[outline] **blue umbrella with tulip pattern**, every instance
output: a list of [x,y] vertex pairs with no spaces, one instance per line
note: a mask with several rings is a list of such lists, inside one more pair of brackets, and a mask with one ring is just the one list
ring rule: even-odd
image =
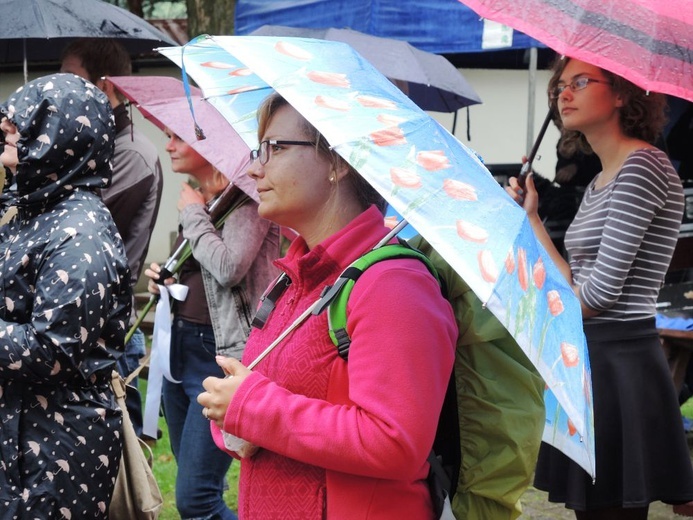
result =
[[256,110],[265,97],[276,90],[325,136],[329,143],[438,251],[506,327],[545,380],[548,391],[544,438],[595,476],[591,378],[579,302],[534,235],[524,212],[503,190],[474,153],[457,140],[348,45],[333,41],[275,37],[201,36],[182,47],[165,48],[158,50],[184,69],[202,89],[204,95],[234,127],[251,149],[258,148]]

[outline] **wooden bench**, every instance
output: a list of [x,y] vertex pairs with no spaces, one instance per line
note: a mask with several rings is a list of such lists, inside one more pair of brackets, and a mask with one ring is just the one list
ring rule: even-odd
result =
[[680,392],[683,386],[688,364],[693,353],[693,331],[686,331],[671,329],[658,329],[664,352],[668,362],[676,390]]
[[[659,329],[659,334],[677,392],[681,390],[690,358],[693,353],[693,331],[669,329]],[[680,280],[686,280],[686,270],[693,269],[693,233],[689,236],[683,236],[679,238],[669,269],[668,278],[673,279],[677,278],[680,272]],[[683,298],[693,287],[692,283],[683,281],[679,284],[675,283],[669,284],[667,291],[660,292],[660,304],[664,292],[670,292],[680,286],[680,294],[674,294],[671,300],[674,308],[681,309],[679,313],[693,318],[693,294],[690,300],[691,311],[685,310],[687,299]],[[667,313],[667,307],[661,307],[660,312]]]

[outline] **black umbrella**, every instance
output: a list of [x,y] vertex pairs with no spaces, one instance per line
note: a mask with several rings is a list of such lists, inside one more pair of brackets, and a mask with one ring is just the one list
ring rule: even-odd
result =
[[155,48],[164,45],[178,45],[175,41],[141,18],[123,9],[100,0],[0,0],[0,20],[3,25],[0,34],[0,64],[23,63],[26,81],[28,61],[53,61],[59,59],[63,46],[71,39],[85,37],[118,38],[131,55],[150,53]]
[[274,25],[264,25],[249,34],[260,36],[280,36],[322,39],[347,43],[367,60],[379,71],[400,87],[421,109],[439,112],[455,112],[459,109],[471,105],[481,103],[479,96],[467,82],[461,73],[444,57],[418,49],[405,41],[374,36],[349,29],[340,29],[334,28],[322,29],[289,27]]

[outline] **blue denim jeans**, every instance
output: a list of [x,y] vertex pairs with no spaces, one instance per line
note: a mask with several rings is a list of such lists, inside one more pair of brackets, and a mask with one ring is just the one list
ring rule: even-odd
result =
[[171,342],[171,375],[182,383],[178,384],[163,380],[163,403],[165,419],[168,425],[171,445],[178,467],[176,482],[176,505],[182,520],[237,520],[237,516],[226,506],[223,500],[225,477],[233,459],[216,447],[212,439],[209,422],[202,414],[202,408],[197,401],[197,396],[204,391],[202,381],[209,376],[224,377],[223,372],[215,361],[216,350],[212,326],[199,325],[180,319],[173,319]]
[[[140,359],[145,355],[145,334],[138,328],[137,328],[126,345],[125,346],[124,353],[118,360],[117,365],[117,369],[123,378],[127,377],[131,372],[138,368]],[[137,379],[134,379],[132,383],[135,387]]]

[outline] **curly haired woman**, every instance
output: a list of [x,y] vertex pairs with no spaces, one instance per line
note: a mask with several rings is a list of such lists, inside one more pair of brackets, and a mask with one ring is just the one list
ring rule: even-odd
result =
[[683,208],[682,184],[665,153],[652,145],[664,126],[665,96],[647,92],[617,75],[573,58],[560,61],[548,86],[552,107],[558,112],[565,138],[583,147],[590,147],[601,161],[602,170],[587,187],[577,214],[566,234],[565,245],[571,259],[568,264],[554,248],[537,214],[537,195],[530,175],[523,190],[513,177],[508,192],[526,209],[533,229],[580,299],[592,371],[595,423],[596,481],[556,449],[542,444],[534,485],[549,492],[549,501],[562,502],[575,511],[577,519],[646,519],[650,502],[684,503],[693,499],[693,472],[678,408],[677,397],[655,326],[655,303],[677,241]]

